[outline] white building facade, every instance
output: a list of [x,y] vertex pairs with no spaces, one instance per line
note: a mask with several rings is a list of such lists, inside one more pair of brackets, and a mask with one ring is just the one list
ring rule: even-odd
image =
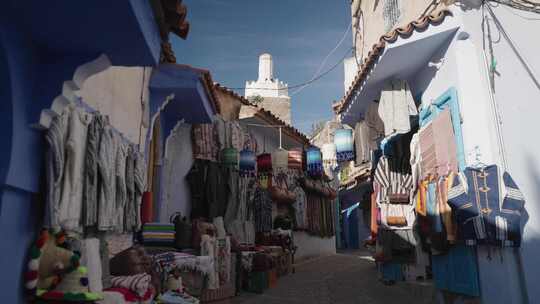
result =
[[255,81],[246,81],[245,97],[250,100],[261,102],[257,105],[271,112],[282,120],[291,125],[291,99],[288,93],[288,85],[282,81],[274,77],[274,70],[273,59],[271,55],[267,53],[265,53],[259,56],[259,70],[258,79]]
[[[479,298],[482,303],[536,303],[540,297],[540,290],[536,287],[540,280],[535,270],[540,260],[540,208],[537,203],[540,199],[538,188],[540,177],[540,143],[532,140],[537,132],[540,94],[540,59],[537,55],[540,44],[540,40],[532,38],[531,34],[540,31],[540,23],[531,20],[539,15],[489,1],[472,1],[458,1],[448,7],[450,14],[443,20],[422,28],[422,22],[411,23],[379,40],[371,39],[381,47],[373,47],[372,51],[381,53],[374,56],[368,52],[369,47],[361,45],[368,63],[360,68],[359,76],[347,93],[339,111],[342,122],[352,126],[362,118],[367,103],[379,97],[384,82],[397,78],[405,80],[410,84],[412,93],[421,108],[427,108],[454,91],[459,107],[465,162],[468,167],[478,163],[490,165],[494,164],[511,175],[519,187],[525,199],[525,209],[522,213],[521,224],[523,240],[520,248],[496,248],[485,246],[478,246],[474,248],[475,265],[468,265],[478,269]],[[364,16],[357,12],[353,18],[364,18],[366,22],[375,16]],[[370,33],[369,23],[365,22],[364,32]],[[368,5],[369,0],[361,5]]]

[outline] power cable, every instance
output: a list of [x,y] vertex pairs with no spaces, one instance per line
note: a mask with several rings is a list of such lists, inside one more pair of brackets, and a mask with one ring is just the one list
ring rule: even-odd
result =
[[[349,31],[350,31],[352,24],[352,19],[350,24],[346,29],[342,37],[338,43],[327,55],[321,63],[311,79],[313,79],[318,76],[318,75],[324,67],[327,61],[330,57],[341,45],[345,40]],[[300,92],[305,88],[309,86],[309,84],[306,85],[301,87],[297,90],[296,91],[291,93],[290,96],[293,96]]]
[[512,0],[489,0],[490,2],[494,2],[514,8],[519,10],[531,12],[540,14],[540,3],[536,3],[526,0],[518,0],[520,1]]
[[511,7],[505,5],[499,4],[501,3],[495,2],[498,4],[504,9],[510,13],[520,18],[531,21],[540,21],[540,18],[529,17],[521,15],[513,10]]
[[[339,61],[326,71],[318,76],[310,80],[303,83],[297,84],[292,86],[288,86],[288,89],[297,88],[310,84],[320,79],[325,76],[331,72],[345,60],[349,54],[350,50],[351,49],[347,49],[347,51],[345,54]],[[264,88],[251,88],[250,89],[262,90],[266,90],[277,91],[282,90],[284,89]],[[235,90],[244,90],[247,88],[245,87],[233,87],[235,88],[230,88],[228,89]]]
[[540,90],[540,82],[534,73],[525,59],[521,54],[517,47],[506,31],[497,17],[493,11],[491,5],[488,3],[486,7],[494,22],[497,27],[502,34],[502,35],[508,43],[511,48],[530,77],[538,89]]

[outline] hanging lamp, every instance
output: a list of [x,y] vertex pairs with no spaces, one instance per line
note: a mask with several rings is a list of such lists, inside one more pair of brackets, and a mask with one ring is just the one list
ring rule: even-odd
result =
[[317,177],[322,175],[323,170],[322,159],[322,155],[320,149],[315,147],[310,147],[306,152],[307,171],[310,176]]
[[241,175],[254,175],[256,172],[256,157],[254,152],[248,149],[243,149],[239,154],[239,170]]
[[354,153],[353,134],[351,129],[338,129],[335,131],[334,142],[336,149],[336,157],[339,162],[350,161],[354,159]]

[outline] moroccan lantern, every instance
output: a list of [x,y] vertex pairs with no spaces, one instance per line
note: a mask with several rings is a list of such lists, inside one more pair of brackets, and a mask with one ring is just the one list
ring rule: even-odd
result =
[[271,156],[272,164],[273,169],[277,172],[284,172],[287,170],[288,166],[288,161],[289,153],[286,149],[279,148],[273,152]]
[[270,153],[264,153],[257,156],[257,169],[258,173],[268,173],[272,171],[272,158]]
[[313,147],[311,148],[310,148],[306,151],[307,171],[309,175],[314,176],[318,176],[322,175],[323,170],[322,159],[322,154],[320,150],[320,149]]
[[355,156],[354,151],[353,134],[351,129],[338,129],[335,131],[334,142],[336,148],[336,152],[337,160],[340,162],[353,160]]
[[333,178],[333,171],[337,166],[336,148],[335,144],[331,143],[327,143],[322,146],[321,150],[324,170],[326,175],[332,178]]
[[239,159],[238,151],[234,148],[226,148],[221,151],[221,158],[223,165],[234,168],[238,167]]
[[248,149],[245,149],[240,152],[239,167],[240,174],[245,175],[255,174],[256,170],[256,157],[254,152]]
[[301,148],[293,148],[295,149],[291,149],[288,153],[288,168],[291,169],[302,171],[303,167],[303,149]]

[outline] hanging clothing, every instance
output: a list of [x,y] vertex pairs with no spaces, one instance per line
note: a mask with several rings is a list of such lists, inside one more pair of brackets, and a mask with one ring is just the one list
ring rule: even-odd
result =
[[370,136],[370,130],[367,122],[364,120],[357,123],[354,130],[355,138],[356,162],[356,166],[370,161],[371,159],[371,151],[374,147],[373,139]]
[[450,109],[446,108],[435,118],[425,126],[420,129],[419,134],[419,145],[421,156],[422,178],[426,178],[429,174],[434,175],[438,174],[441,176],[445,175],[449,172],[457,172],[457,151],[453,128],[450,113]]
[[209,168],[206,160],[196,159],[186,178],[188,182],[190,188],[191,202],[192,205],[191,216],[192,219],[202,218],[208,217],[208,204],[206,191],[206,182]]
[[377,242],[381,244],[385,262],[386,261],[390,261],[400,263],[414,263],[416,255],[416,240],[413,232],[411,229],[403,230],[391,230],[379,228]]
[[384,135],[384,124],[379,115],[379,103],[375,102],[370,102],[367,107],[365,115],[365,121],[369,129],[370,142],[372,151],[378,149],[378,142]]
[[506,193],[504,197],[499,180],[499,169],[495,164],[481,169],[467,168],[454,181],[448,195],[448,201],[455,214],[459,230],[459,237],[465,241],[467,245],[474,245],[478,243],[484,243],[503,246],[519,247],[521,242],[521,223],[522,212],[524,208],[525,200],[523,195],[512,178],[506,171],[503,175],[503,182]]
[[322,156],[323,168],[325,173],[329,178],[333,178],[333,173],[335,169],[338,165],[337,160],[336,149],[336,145],[332,143],[327,143],[322,146],[321,151]]
[[45,136],[47,145],[46,156],[47,191],[44,226],[52,228],[60,228],[59,218],[60,216],[60,209],[62,185],[66,155],[65,154],[65,145],[69,118],[71,111],[66,108],[61,115],[55,116],[52,120],[50,127]]
[[411,93],[408,83],[403,80],[392,80],[386,84],[381,92],[381,95],[379,103],[378,113],[384,124],[384,133],[386,137],[398,134],[403,134],[408,133],[411,129],[410,120],[410,116],[418,115],[418,111]]
[[146,184],[147,184],[146,180],[147,174],[146,161],[143,154],[136,150],[135,157],[135,167],[134,174],[135,190],[134,201],[136,213],[135,217],[136,221],[136,230],[140,229],[141,225],[141,212],[142,196],[146,189]]
[[129,145],[128,148],[126,160],[126,184],[127,196],[126,205],[124,211],[124,231],[127,233],[136,231],[137,227],[137,204],[135,200],[135,165],[136,159],[135,148],[133,145]]
[[414,198],[417,190],[417,186],[420,182],[422,175],[421,156],[419,144],[419,137],[418,133],[415,133],[412,138],[410,144],[410,159],[412,184],[411,195],[411,200]]
[[208,235],[204,234],[201,239],[201,256],[207,256],[211,257],[211,270],[208,274],[207,281],[207,288],[212,290],[220,288],[219,275],[218,255],[217,243],[216,238]]
[[253,202],[254,219],[255,225],[255,230],[257,233],[266,232],[270,232],[272,229],[272,201],[269,194],[268,190],[258,187],[255,192]]
[[207,164],[209,167],[206,182],[206,188],[208,208],[209,211],[208,218],[211,219],[224,216],[227,208],[227,202],[230,191],[227,180],[229,176],[229,171],[234,170],[224,166],[219,165],[219,164],[211,162]]
[[92,119],[92,115],[69,104],[68,108],[72,112],[69,117],[67,139],[65,143],[66,154],[62,190],[62,195],[60,205],[59,223],[62,228],[68,231],[82,232],[81,219],[83,201],[85,156],[86,150],[88,127]]
[[106,124],[102,130],[100,146],[98,156],[99,178],[100,176],[101,183],[98,206],[98,228],[102,231],[111,231],[115,226],[116,204],[116,167],[115,163],[118,149],[118,140],[112,128],[109,124]]
[[293,192],[296,198],[294,205],[293,205],[295,212],[296,228],[299,229],[306,229],[307,223],[307,219],[306,208],[307,206],[306,195],[304,191],[300,186],[296,186],[293,190]]
[[103,116],[95,114],[88,128],[86,153],[85,160],[85,174],[84,183],[83,206],[83,224],[86,226],[94,226],[97,224],[98,198],[98,182],[100,181],[98,177],[98,156],[102,130],[105,122]]
[[114,134],[117,136],[119,144],[118,146],[116,159],[115,163],[116,167],[115,173],[116,179],[116,197],[115,202],[116,206],[115,221],[115,231],[121,233],[124,231],[124,210],[126,206],[127,202],[126,172],[126,164],[128,149],[128,145],[118,134]]
[[195,159],[202,159],[206,160],[217,161],[219,152],[219,144],[218,133],[214,129],[214,125],[210,124],[196,124],[192,126],[192,129],[193,155]]
[[[255,238],[254,211],[253,203],[256,187],[256,182],[255,178],[246,176],[240,176],[238,183],[238,205],[236,209],[233,204],[227,206],[228,213],[225,224],[227,230],[238,242],[246,244],[255,244]],[[229,219],[233,218],[232,221]]]
[[448,176],[442,177],[439,179],[438,186],[438,206],[440,214],[445,230],[446,235],[446,239],[450,244],[456,243],[457,239],[457,227],[454,220],[452,213],[452,209],[448,203],[448,193],[455,177],[456,177],[456,173],[450,172]]
[[379,160],[375,173],[375,178],[381,187],[381,201],[389,201],[394,196],[400,196],[408,200],[412,186],[412,176],[408,168],[408,160],[397,157],[390,158],[386,156],[382,156]]
[[228,186],[230,191],[229,190],[227,201],[227,208],[225,212],[224,219],[224,223],[226,228],[230,226],[237,217],[239,212],[240,204],[240,196],[239,192],[240,182],[240,177],[237,171],[233,170],[229,170],[229,175],[227,179]]

